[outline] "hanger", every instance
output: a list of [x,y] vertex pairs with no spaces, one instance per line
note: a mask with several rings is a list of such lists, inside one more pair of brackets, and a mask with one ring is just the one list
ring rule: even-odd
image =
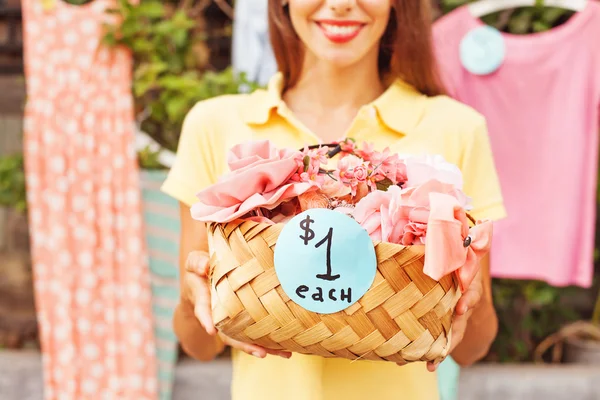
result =
[[[495,12],[507,9],[521,7],[532,7],[537,6],[540,2],[539,0],[481,0],[468,4],[468,9],[473,16],[480,17],[491,14]],[[544,0],[541,2],[543,6],[561,8],[578,12],[583,11],[586,7],[588,0]]]

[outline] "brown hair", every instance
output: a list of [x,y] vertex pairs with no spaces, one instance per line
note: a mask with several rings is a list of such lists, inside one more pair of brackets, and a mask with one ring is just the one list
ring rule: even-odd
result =
[[[401,79],[405,82],[413,86],[423,94],[431,96],[446,93],[439,78],[437,67],[433,50],[431,26],[432,22],[431,7],[428,0],[393,0],[393,7],[386,30],[380,42],[379,61],[379,69],[381,77],[387,80]],[[286,87],[293,87],[299,78],[302,65],[303,46],[293,27],[288,13],[281,0],[269,0],[268,16],[271,42],[279,69],[283,74]]]

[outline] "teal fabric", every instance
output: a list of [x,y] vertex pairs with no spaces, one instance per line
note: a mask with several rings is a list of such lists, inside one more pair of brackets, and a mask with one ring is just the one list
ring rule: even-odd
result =
[[460,367],[451,357],[447,357],[438,367],[438,383],[440,394],[440,400],[458,400],[458,385],[460,373]]
[[145,227],[145,238],[149,256],[149,265],[151,280],[153,322],[158,368],[159,400],[168,400],[172,399],[172,391],[174,379],[174,371],[177,360],[178,344],[172,326],[173,312],[179,297],[179,275],[178,271],[180,222],[179,217],[179,205],[174,199],[160,192],[160,186],[166,177],[166,173],[162,171],[141,171],[143,212]]

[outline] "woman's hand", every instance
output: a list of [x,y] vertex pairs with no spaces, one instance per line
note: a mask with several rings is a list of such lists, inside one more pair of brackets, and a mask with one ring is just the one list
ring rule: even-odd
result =
[[[456,305],[453,320],[450,354],[457,363],[462,366],[468,366],[485,357],[498,332],[498,318],[493,303],[490,272],[490,255],[488,254],[480,261],[480,268],[475,278]],[[438,366],[428,363],[428,370],[435,371]]]
[[[465,335],[468,323],[475,307],[477,307],[483,297],[484,292],[483,285],[483,276],[480,270],[469,287],[461,297],[456,305],[453,320],[451,332],[451,346],[448,354],[451,354],[462,341]],[[430,372],[435,372],[439,364],[439,363],[428,362],[427,367]]]
[[223,344],[238,349],[256,357],[263,358],[269,354],[276,355],[286,358],[291,358],[291,352],[267,349],[253,344],[244,343],[233,339],[217,331],[213,322],[211,310],[211,299],[210,286],[208,280],[209,257],[207,253],[203,251],[192,251],[188,256],[186,263],[184,281],[183,291],[182,295],[193,305],[194,315],[208,334],[212,336],[217,335],[222,340]]

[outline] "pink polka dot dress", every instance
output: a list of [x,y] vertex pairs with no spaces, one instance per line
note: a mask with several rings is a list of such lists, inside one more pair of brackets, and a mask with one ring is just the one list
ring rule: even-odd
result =
[[96,0],[84,6],[75,6],[56,0],[45,9],[41,0],[22,0],[27,91],[24,140],[35,290],[43,355],[44,395],[47,400],[83,400],[87,399],[130,400],[155,399],[157,395],[156,368],[148,271],[144,245],[138,170],[134,148],[133,111],[131,92],[131,59],[127,51],[103,48],[100,43],[106,7],[115,5],[110,0]]

